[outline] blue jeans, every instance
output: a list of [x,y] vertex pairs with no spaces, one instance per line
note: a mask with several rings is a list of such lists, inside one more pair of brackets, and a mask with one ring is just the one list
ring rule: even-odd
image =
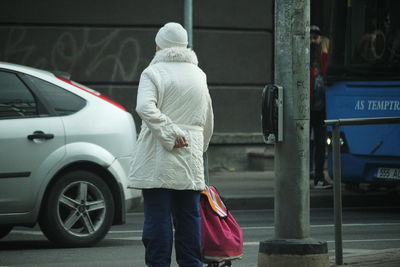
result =
[[166,267],[170,266],[173,241],[173,224],[175,229],[175,241],[176,259],[180,267],[200,267],[204,265],[201,260],[200,235],[200,230],[201,226],[199,206],[200,198],[200,192],[191,190],[152,189],[143,189],[145,219],[142,240],[145,247],[145,262],[147,266],[156,267]]

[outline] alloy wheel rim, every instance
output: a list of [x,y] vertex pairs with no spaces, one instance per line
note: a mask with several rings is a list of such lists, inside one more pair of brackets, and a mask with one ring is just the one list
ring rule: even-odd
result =
[[78,181],[70,184],[62,191],[58,198],[57,205],[57,213],[59,222],[65,231],[75,236],[82,237],[89,236],[96,232],[102,225],[106,216],[106,205],[104,196],[100,190],[92,183],[85,181]]

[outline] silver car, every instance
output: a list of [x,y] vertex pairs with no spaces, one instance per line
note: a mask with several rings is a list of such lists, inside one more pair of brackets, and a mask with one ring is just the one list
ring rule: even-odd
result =
[[32,227],[38,222],[43,232],[49,240],[61,246],[76,247],[93,245],[104,237],[112,224],[124,224],[127,210],[140,203],[140,191],[127,189],[127,176],[136,138],[135,124],[131,115],[123,107],[92,90],[63,77],[44,71],[24,66],[0,62],[0,238],[6,236],[14,226],[25,226]]

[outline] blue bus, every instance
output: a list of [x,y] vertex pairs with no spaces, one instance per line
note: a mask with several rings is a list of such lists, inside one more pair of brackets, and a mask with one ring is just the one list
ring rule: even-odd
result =
[[[327,119],[385,117],[400,116],[400,1],[396,0],[332,0],[332,12],[330,32],[331,46],[326,93],[326,113]],[[400,125],[396,124],[386,125],[341,126],[341,152],[342,182],[348,184],[358,184],[362,183],[391,186],[400,183]],[[332,152],[328,149],[328,171],[332,178]],[[330,141],[328,127],[328,146]]]

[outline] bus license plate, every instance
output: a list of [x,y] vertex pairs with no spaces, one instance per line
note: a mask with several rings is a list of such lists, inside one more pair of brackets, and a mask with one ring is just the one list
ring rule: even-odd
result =
[[377,178],[388,179],[399,179],[400,181],[400,169],[398,168],[379,168],[377,174]]

